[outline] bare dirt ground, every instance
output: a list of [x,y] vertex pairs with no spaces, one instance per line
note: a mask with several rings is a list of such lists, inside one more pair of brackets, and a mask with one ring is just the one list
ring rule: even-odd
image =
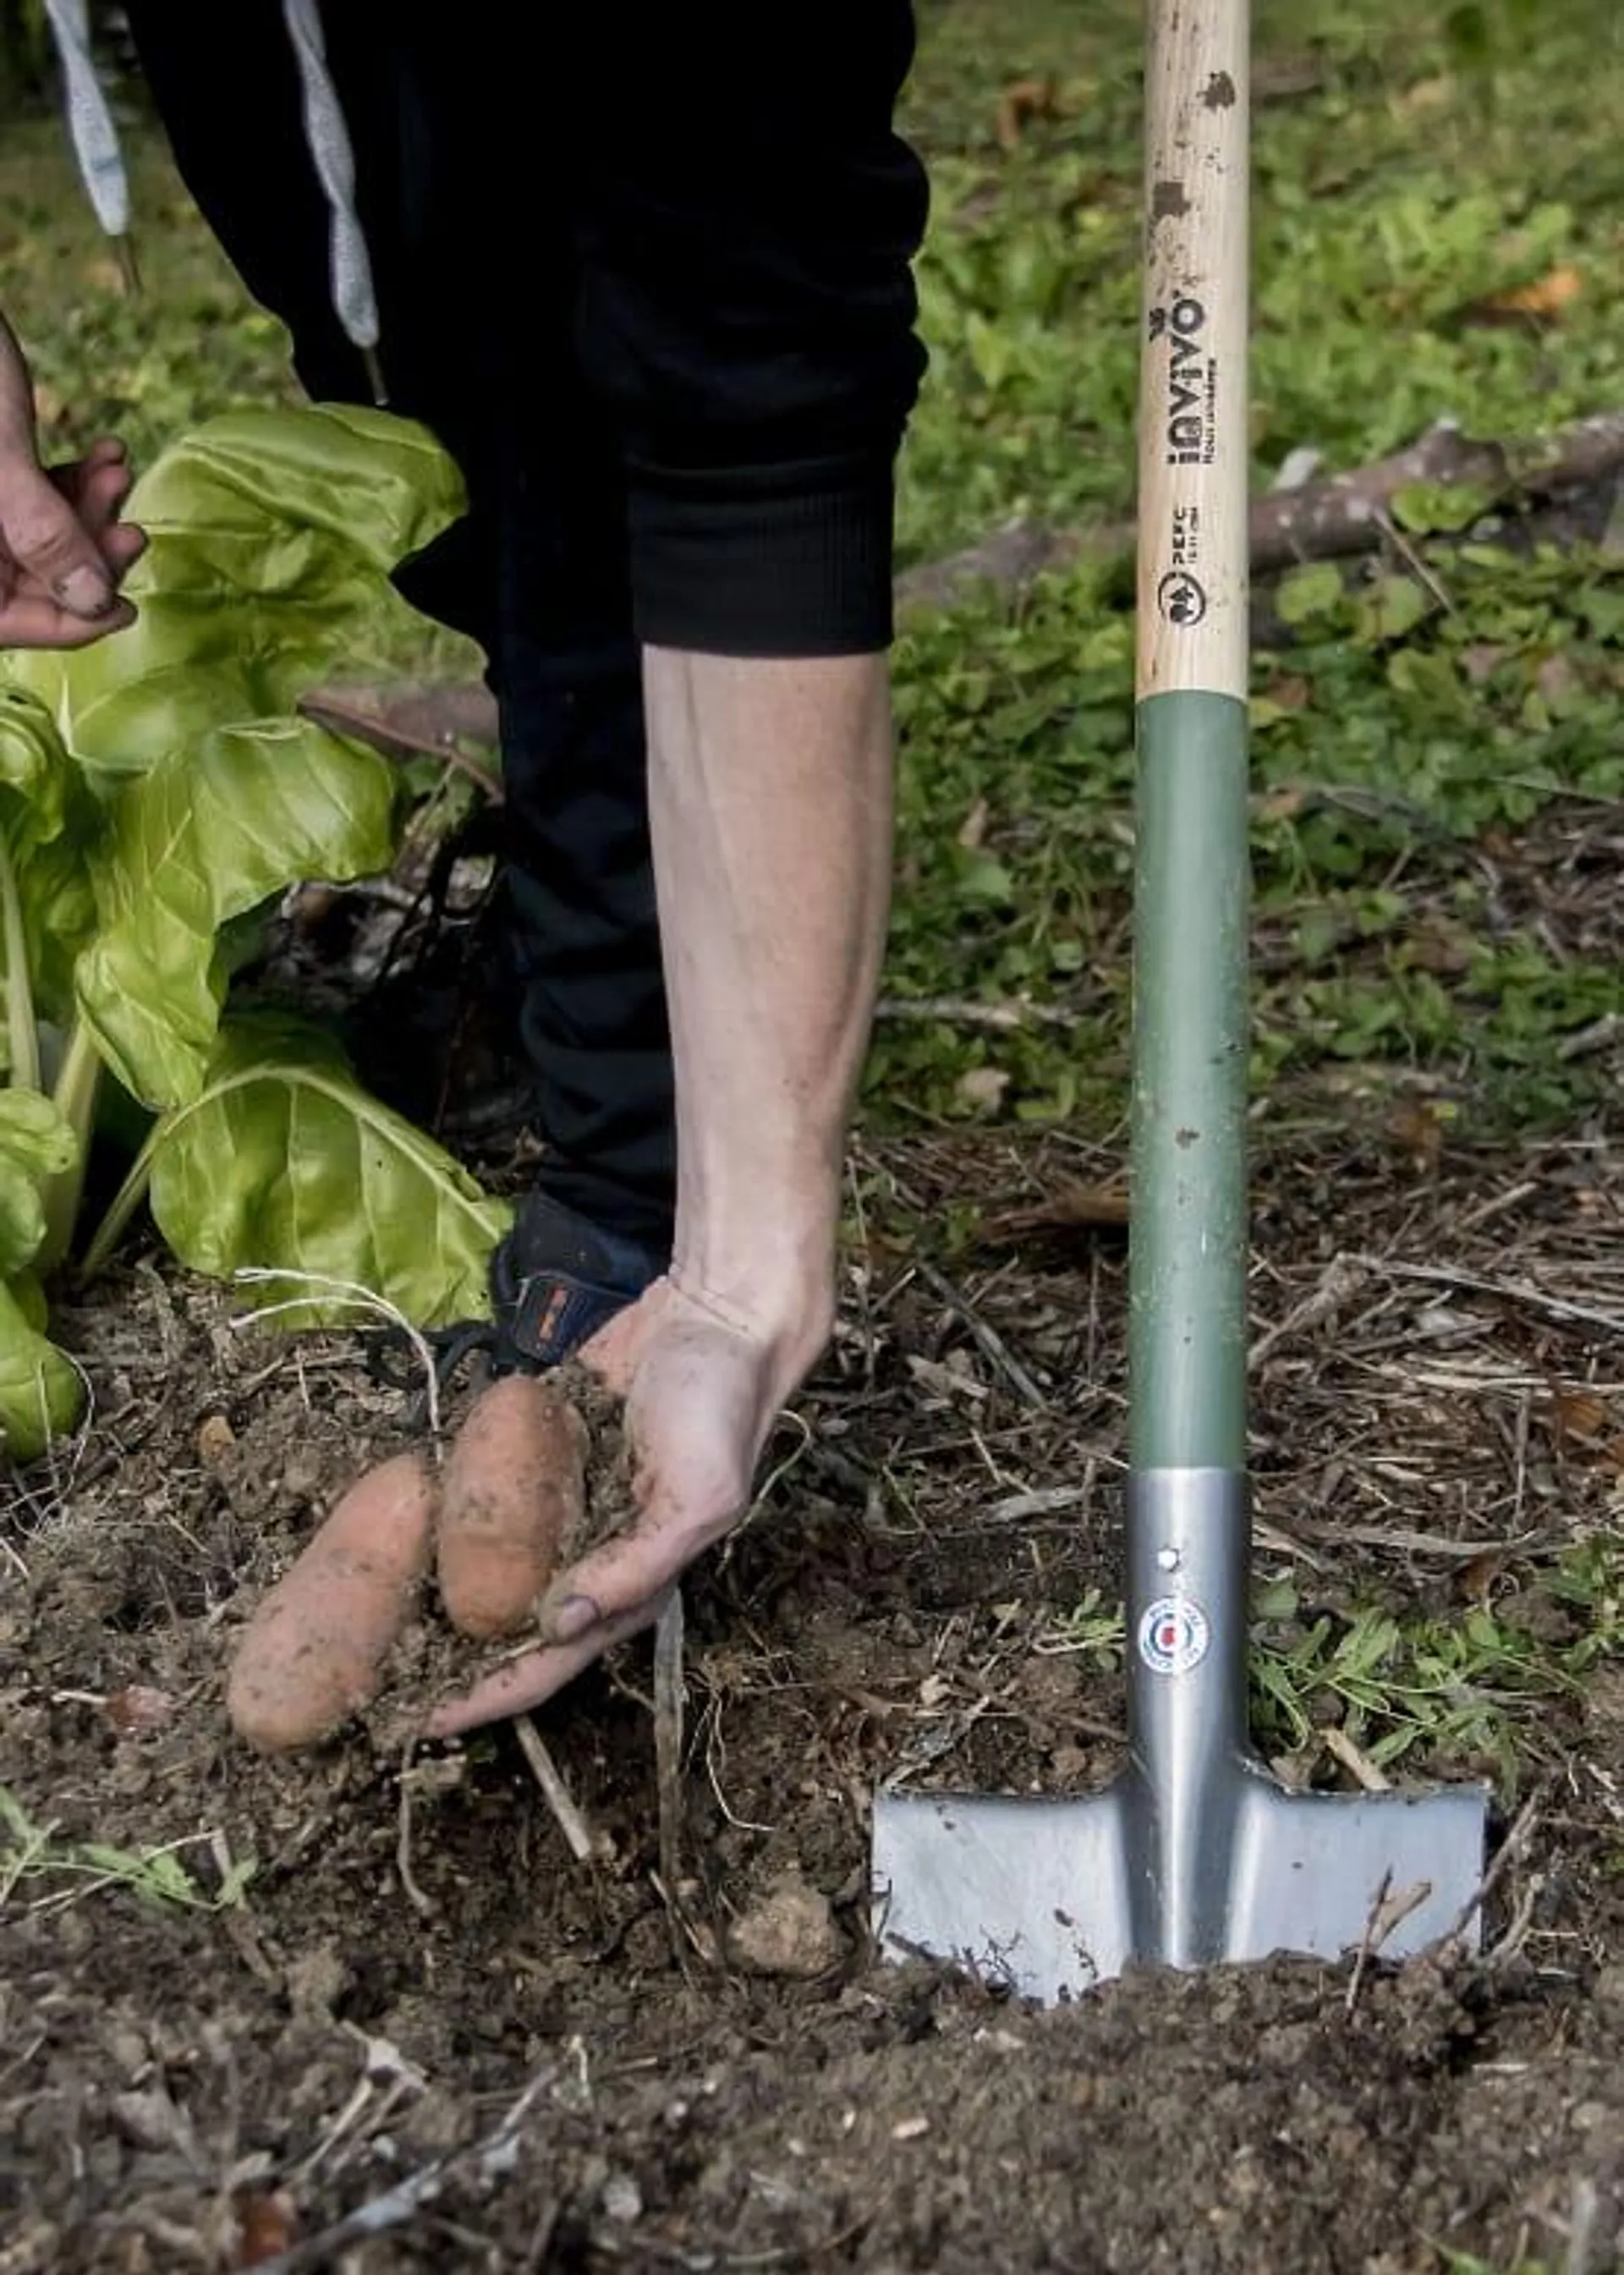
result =
[[[1620,1522],[1620,1148],[1600,1130],[1514,1152],[1416,1159],[1411,1130],[1343,1116],[1341,1138],[1299,1133],[1257,1173],[1256,1429],[1262,1634],[1280,1665],[1330,1650],[1367,1606],[1492,1638],[1452,1678],[1395,1659],[1374,1709],[1325,1682],[1267,1742],[1290,1776],[1337,1783],[1412,1718],[1424,1733],[1391,1773],[1492,1774],[1525,1830],[1487,1897],[1484,1956],[1444,1954],[1396,1971],[1289,1964],[1119,1984],[1047,2016],[1014,2007],[996,1985],[876,1963],[865,1920],[867,1801],[877,1779],[1081,1790],[1107,1773],[1120,1746],[1113,1650],[1124,1273],[1112,1158],[1061,1137],[929,1141],[858,1159],[865,1220],[835,1351],[774,1449],[777,1467],[753,1522],[689,1591],[683,1817],[662,1863],[646,1644],[581,1683],[539,1721],[596,1844],[572,1858],[512,1730],[403,1762],[357,1733],[295,1765],[265,1764],[230,1740],[220,1702],[233,1635],[359,1462],[400,1442],[412,1403],[351,1338],[284,1340],[233,1326],[231,1296],[136,1260],[70,1316],[97,1406],[83,1439],[13,1486],[0,1608],[0,1784],[12,1798],[0,1891],[0,2270],[691,2269],[1416,2271],[1531,2263],[1592,2274],[1618,2264],[1624,2201],[1624,1669],[1578,1650],[1620,1607],[1582,1599],[1574,1563]],[[919,1233],[966,1196],[983,1207],[981,1243],[939,1264]]]

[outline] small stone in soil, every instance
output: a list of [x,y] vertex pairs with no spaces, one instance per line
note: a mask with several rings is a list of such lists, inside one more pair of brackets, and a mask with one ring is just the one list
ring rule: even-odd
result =
[[175,1702],[169,1691],[133,1682],[106,1697],[102,1710],[105,1719],[120,1737],[147,1736],[163,1729],[174,1717]]
[[183,2143],[188,2129],[186,2120],[168,2092],[162,2086],[117,2093],[110,2097],[108,2110],[117,2128],[132,2146],[151,2152],[174,2149]]
[[736,1963],[755,1974],[809,1980],[835,1968],[842,1955],[842,1943],[827,1897],[793,1872],[775,1882],[763,1899],[736,1919],[728,1936],[729,1954]]
[[630,2173],[617,2173],[611,2175],[603,2186],[601,2200],[605,2216],[617,2222],[628,2224],[635,2221],[641,2216],[643,2206],[641,2192],[635,2179]]
[[197,1449],[200,1461],[207,1470],[215,1468],[236,1449],[238,1440],[230,1422],[224,1414],[216,1411],[207,1415],[198,1428]]

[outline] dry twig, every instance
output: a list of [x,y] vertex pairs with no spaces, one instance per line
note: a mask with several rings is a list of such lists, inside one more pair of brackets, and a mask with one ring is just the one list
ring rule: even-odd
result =
[[413,1786],[411,1772],[412,1758],[417,1747],[409,1743],[398,1779],[399,1796],[398,1823],[396,1857],[397,1872],[404,1892],[420,1917],[432,1917],[437,1908],[415,1878],[412,1861],[412,1806]]
[[380,2196],[349,2212],[337,2221],[261,2264],[261,2275],[300,2275],[335,2264],[340,2254],[376,2236],[400,2227],[440,2194],[449,2179],[461,2173],[493,2175],[503,2171],[529,2112],[555,2075],[550,2065],[531,2080],[497,2126],[465,2149],[432,2159]]
[[1368,1967],[1401,1923],[1409,1916],[1431,1896],[1431,1884],[1424,1880],[1395,1892],[1392,1891],[1390,1869],[1383,1876],[1371,1905],[1355,1962],[1344,2003],[1345,2016],[1353,2017]]
[[932,1265],[921,1258],[915,1259],[915,1271],[953,1315],[958,1319],[978,1345],[1028,1404],[1043,1410],[1049,1405],[1048,1397],[1019,1360],[1016,1358],[1000,1335],[971,1304],[966,1296]]
[[656,1624],[653,1653],[653,1728],[657,1773],[661,1873],[668,1888],[680,1886],[684,1807],[682,1768],[687,1692],[684,1672],[684,1609],[681,1586],[670,1590]]
[[1541,1311],[1548,1316],[1567,1323],[1597,1328],[1612,1334],[1624,1335],[1624,1315],[1606,1312],[1554,1296],[1526,1281],[1511,1281],[1485,1277],[1457,1267],[1419,1265],[1372,1256],[1351,1259],[1373,1274],[1478,1294],[1522,1307]]
[[579,1863],[601,1862],[604,1851],[601,1838],[592,1830],[568,1788],[531,1715],[522,1712],[513,1719],[513,1731],[525,1759],[572,1855]]
[[1352,1776],[1363,1791],[1374,1794],[1386,1793],[1392,1789],[1390,1781],[1348,1735],[1346,1731],[1333,1724],[1324,1728],[1320,1735],[1325,1748]]
[[1432,1947],[1438,1951],[1463,1943],[1468,1930],[1525,1847],[1530,1832],[1541,1811],[1549,1783],[1530,1796],[1517,1814],[1505,1839],[1476,1889]]

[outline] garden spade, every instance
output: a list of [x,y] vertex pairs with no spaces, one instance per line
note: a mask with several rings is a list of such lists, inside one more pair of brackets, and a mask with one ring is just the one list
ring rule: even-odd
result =
[[1135,1002],[1126,1572],[1129,1762],[1116,1781],[1095,1797],[1002,1797],[885,1790],[876,1798],[872,1863],[881,1947],[956,1959],[1026,1995],[1054,1999],[1140,1963],[1191,1967],[1288,1952],[1333,1956],[1365,1943],[1402,1956],[1473,1917],[1483,1863],[1487,1794],[1480,1787],[1339,1795],[1289,1792],[1265,1770],[1249,1742],[1246,1675],[1250,1521],[1245,1447],[1247,1001],[1249,923],[1247,405],[1249,34],[1247,0],[1152,0],[1147,65],[1146,261],[1140,424]]

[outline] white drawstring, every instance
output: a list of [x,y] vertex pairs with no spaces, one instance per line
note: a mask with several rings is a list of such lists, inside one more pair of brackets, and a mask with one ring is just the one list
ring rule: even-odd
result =
[[[330,295],[334,310],[348,338],[363,353],[377,400],[385,399],[377,359],[380,323],[371,261],[356,204],[354,157],[349,132],[329,69],[317,0],[282,0],[283,17],[299,73],[306,141],[329,211]],[[92,56],[87,0],[44,0],[63,65],[71,136],[81,175],[100,223],[110,235],[126,243],[130,216],[127,178],[114,120]]]
[[334,308],[350,340],[371,358],[379,341],[379,320],[370,257],[356,207],[353,152],[347,126],[328,64],[322,27],[316,0],[283,0],[283,15],[298,64],[302,86],[306,139],[329,208],[331,298]]
[[66,92],[69,128],[81,176],[101,226],[110,236],[123,237],[128,233],[130,215],[127,179],[114,121],[91,54],[87,0],[46,0],[47,11],[58,47]]

